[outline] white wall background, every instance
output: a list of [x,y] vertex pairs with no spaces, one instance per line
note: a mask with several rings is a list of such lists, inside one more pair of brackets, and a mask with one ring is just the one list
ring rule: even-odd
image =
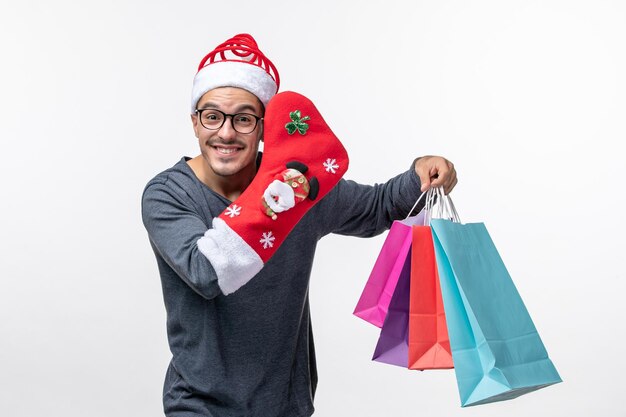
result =
[[348,149],[352,162],[347,177],[365,182],[381,182],[407,168],[414,157],[426,154],[442,154],[456,163],[461,181],[452,195],[464,221],[485,221],[523,297],[548,350],[565,382],[511,401],[461,410],[452,371],[416,372],[369,361],[379,332],[351,314],[385,236],[364,240],[332,236],[321,242],[310,289],[320,374],[315,416],[625,416],[623,346],[626,341],[623,191],[626,94],[626,3],[619,1],[454,1],[289,2],[167,1],[2,1],[0,8],[0,182],[0,414],[8,416],[153,416],[161,414],[161,387],[169,356],[158,270],[140,219],[140,194],[147,180],[185,155],[198,154],[187,113],[191,82],[198,62],[212,47],[238,32],[251,32],[282,74],[282,90],[297,90],[312,99]]

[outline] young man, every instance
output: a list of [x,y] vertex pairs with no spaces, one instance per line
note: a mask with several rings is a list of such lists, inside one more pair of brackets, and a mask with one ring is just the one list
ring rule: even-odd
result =
[[[202,153],[194,158],[184,157],[172,167],[159,174],[146,185],[142,201],[142,215],[159,268],[167,314],[168,338],[173,357],[166,375],[163,396],[165,414],[172,417],[211,416],[251,416],[274,417],[310,416],[313,412],[313,399],[317,382],[315,355],[309,316],[308,285],[317,240],[330,233],[366,237],[374,236],[389,228],[393,220],[406,216],[420,193],[432,186],[443,186],[447,193],[457,184],[454,166],[444,158],[432,156],[418,158],[409,170],[383,184],[370,186],[342,180],[308,211],[258,273],[224,277],[211,258],[214,254],[206,245],[207,236],[214,232],[214,220],[242,194],[254,180],[259,165],[258,146],[263,139],[265,107],[278,90],[279,80],[275,67],[261,52],[250,35],[238,35],[219,46],[203,60],[194,80],[191,121]],[[233,253],[231,261],[238,261]]]

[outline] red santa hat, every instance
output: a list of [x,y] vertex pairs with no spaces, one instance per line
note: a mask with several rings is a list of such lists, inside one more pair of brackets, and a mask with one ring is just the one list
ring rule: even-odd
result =
[[191,102],[191,114],[195,113],[197,104],[200,99],[206,92],[219,87],[236,87],[244,89],[255,95],[266,106],[271,98],[277,93],[280,83],[279,75],[273,63],[260,51],[254,38],[248,34],[239,34],[217,46],[214,50],[204,57],[200,63],[193,82]]

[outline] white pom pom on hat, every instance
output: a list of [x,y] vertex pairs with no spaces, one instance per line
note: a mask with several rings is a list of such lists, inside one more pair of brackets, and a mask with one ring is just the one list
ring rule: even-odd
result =
[[255,95],[266,106],[270,99],[277,93],[280,83],[279,75],[273,63],[260,51],[254,38],[248,34],[238,34],[218,46],[211,52],[204,57],[200,63],[193,82],[191,102],[191,113],[195,114],[197,103],[206,92],[219,87],[236,87],[244,89]]

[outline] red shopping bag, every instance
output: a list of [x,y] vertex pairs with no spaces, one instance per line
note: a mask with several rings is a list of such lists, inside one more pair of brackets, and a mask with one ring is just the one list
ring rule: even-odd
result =
[[448,334],[445,315],[434,250],[432,234],[430,226],[423,226],[413,225],[412,232],[411,268],[409,315],[409,352],[408,365],[409,369],[448,369],[454,367]]

